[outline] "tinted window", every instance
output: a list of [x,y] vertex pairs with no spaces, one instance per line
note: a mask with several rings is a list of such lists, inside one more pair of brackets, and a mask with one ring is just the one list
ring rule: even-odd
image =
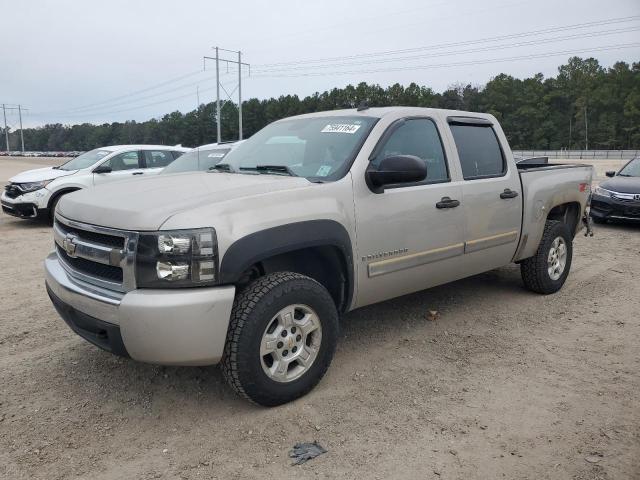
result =
[[462,168],[464,179],[469,179],[485,177],[500,176],[505,173],[505,162],[496,136],[494,131],[491,127],[481,126],[459,125],[450,125],[458,152]]
[[392,133],[376,156],[372,161],[373,165],[378,166],[382,159],[395,155],[409,155],[416,156],[424,161],[427,167],[427,175],[426,182],[435,182],[449,179],[446,162],[440,138],[434,122],[428,119],[411,119],[406,121]]
[[148,168],[163,168],[170,164],[174,159],[170,151],[150,151],[144,151],[146,166]]
[[119,171],[123,170],[136,169],[140,168],[139,163],[137,150],[131,152],[127,152],[116,155],[106,161],[103,165],[111,167],[112,171]]

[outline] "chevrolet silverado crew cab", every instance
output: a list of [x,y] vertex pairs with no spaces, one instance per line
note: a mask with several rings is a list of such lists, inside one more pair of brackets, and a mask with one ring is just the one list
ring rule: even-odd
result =
[[7,214],[22,218],[51,218],[57,203],[63,195],[87,187],[138,176],[156,174],[185,152],[190,151],[189,148],[154,145],[120,145],[99,148],[85,153],[59,166],[40,168],[23,172],[11,179],[0,199],[3,211]]
[[582,227],[592,176],[592,166],[528,164],[518,168],[499,122],[489,114],[419,108],[367,108],[300,115],[272,123],[232,151],[213,170],[177,172],[134,181],[124,181],[66,195],[57,206],[54,225],[55,251],[46,258],[46,287],[55,308],[74,332],[105,350],[140,361],[171,365],[207,365],[221,363],[225,377],[237,393],[259,404],[270,406],[285,403],[305,394],[319,382],[332,360],[338,339],[339,315],[354,309],[480,273],[515,262],[520,264],[525,287],[546,295],[561,289],[571,268],[574,236]]

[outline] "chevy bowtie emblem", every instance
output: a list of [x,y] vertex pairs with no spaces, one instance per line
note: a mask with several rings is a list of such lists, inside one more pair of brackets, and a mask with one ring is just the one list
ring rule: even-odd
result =
[[63,248],[67,254],[68,256],[73,257],[75,256],[76,246],[76,244],[74,243],[77,238],[77,236],[72,234],[67,234],[63,240]]
[[634,194],[634,200],[639,201],[640,201],[640,194],[636,194],[635,196]]

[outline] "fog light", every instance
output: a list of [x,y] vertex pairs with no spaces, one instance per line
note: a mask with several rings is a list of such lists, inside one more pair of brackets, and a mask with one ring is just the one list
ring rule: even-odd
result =
[[180,263],[164,262],[158,261],[156,266],[156,270],[158,278],[170,281],[181,280],[188,278],[189,272],[189,265],[186,263]]

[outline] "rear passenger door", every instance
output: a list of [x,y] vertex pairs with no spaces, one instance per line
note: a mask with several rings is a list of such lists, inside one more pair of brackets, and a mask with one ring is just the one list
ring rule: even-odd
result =
[[163,169],[171,163],[178,157],[177,152],[166,150],[144,150],[142,152],[144,161],[145,171],[144,169],[145,174],[157,174]]
[[[516,168],[510,168],[502,145],[507,143],[500,129],[486,118],[447,117],[461,166],[463,178],[463,199],[462,204],[465,220],[465,254],[472,263],[474,271],[486,271],[508,264],[514,256],[518,243],[522,218],[522,195],[519,175]],[[502,141],[498,139],[498,134],[502,136]]]

